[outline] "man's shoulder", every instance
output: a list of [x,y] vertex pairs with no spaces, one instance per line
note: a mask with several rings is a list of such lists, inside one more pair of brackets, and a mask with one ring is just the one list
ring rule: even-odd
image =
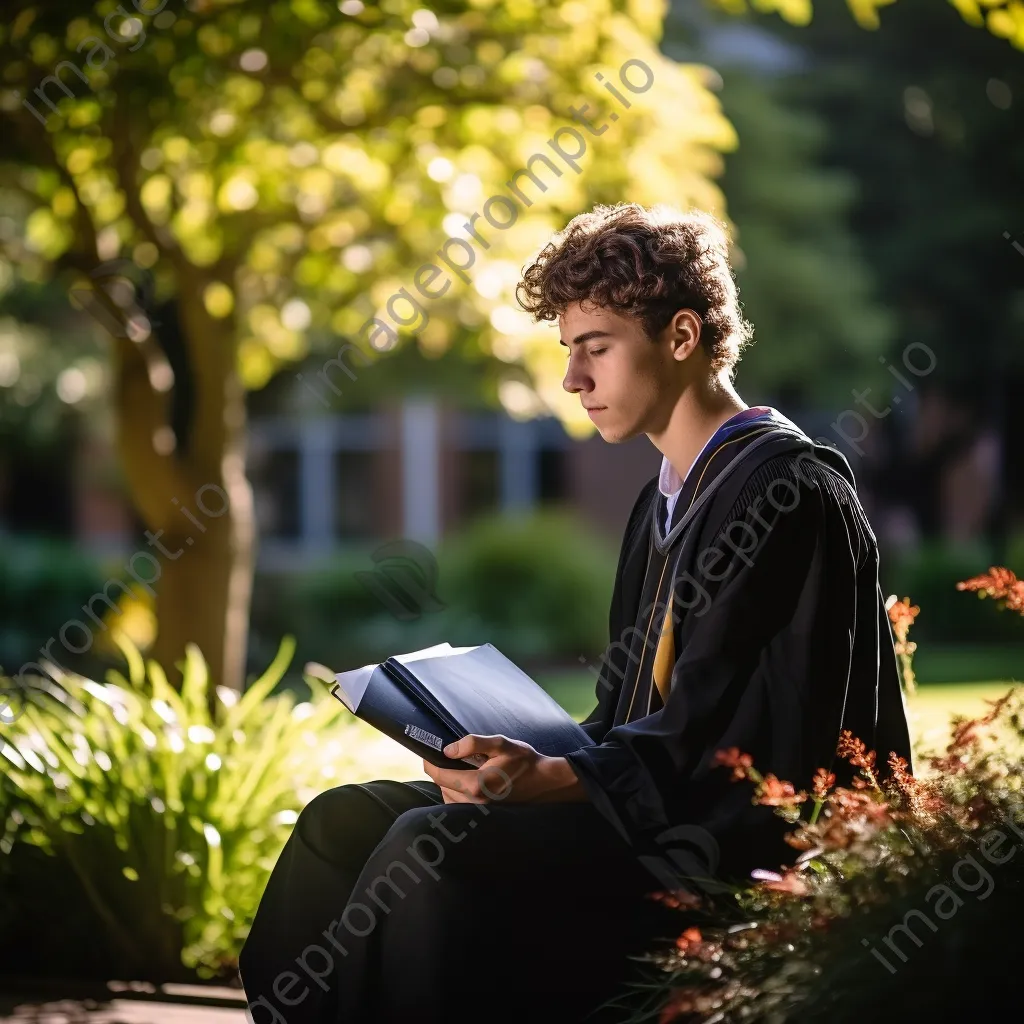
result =
[[823,445],[813,443],[802,449],[769,455],[749,467],[740,484],[720,508],[721,521],[715,528],[723,530],[736,521],[754,520],[769,531],[786,520],[806,544],[812,544],[817,533],[837,527],[841,519],[860,558],[870,549],[876,547],[876,540],[858,496],[852,472],[841,454]]
[[791,490],[795,487],[804,493],[812,491],[826,492],[839,503],[857,502],[856,482],[851,467],[841,452],[829,445],[814,441],[805,435],[786,431],[765,438],[766,445],[740,454],[736,460],[736,477],[733,490],[749,500],[772,489]]

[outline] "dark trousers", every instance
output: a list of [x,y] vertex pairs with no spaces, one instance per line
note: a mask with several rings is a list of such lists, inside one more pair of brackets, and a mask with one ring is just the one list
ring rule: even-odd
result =
[[414,1020],[423,1024],[460,1019],[611,1022],[629,1016],[621,1010],[590,1012],[622,992],[624,984],[638,975],[635,958],[678,932],[678,921],[645,894],[663,887],[591,803],[444,804],[434,783],[382,781],[341,786],[320,794],[304,809],[274,869],[240,958],[240,972],[254,1024],[377,1024]]

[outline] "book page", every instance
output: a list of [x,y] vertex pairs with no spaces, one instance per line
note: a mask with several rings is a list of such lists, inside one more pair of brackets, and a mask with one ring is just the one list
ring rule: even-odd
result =
[[[369,684],[373,672],[378,668],[378,664],[370,664],[359,668],[336,674],[337,695],[351,712],[356,712]],[[395,656],[395,660],[404,664],[428,657],[433,657],[468,651],[474,648],[452,648],[449,643],[445,642],[424,649]]]

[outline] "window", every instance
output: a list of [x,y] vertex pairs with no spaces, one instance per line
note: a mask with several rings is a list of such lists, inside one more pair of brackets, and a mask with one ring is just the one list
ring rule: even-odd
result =
[[558,503],[566,500],[570,496],[567,478],[568,462],[566,450],[562,448],[541,448],[537,454],[537,499],[539,504]]
[[300,494],[298,453],[292,449],[258,449],[254,445],[249,457],[249,472],[255,496],[255,513],[259,534],[266,538],[294,540],[300,537]]
[[461,456],[461,464],[459,505],[462,519],[469,519],[475,516],[497,510],[500,502],[500,452],[485,449],[464,451]]
[[373,515],[375,491],[374,482],[374,453],[367,451],[337,451],[334,456],[335,487],[334,520],[334,532],[336,537],[343,540],[360,540],[374,536]]

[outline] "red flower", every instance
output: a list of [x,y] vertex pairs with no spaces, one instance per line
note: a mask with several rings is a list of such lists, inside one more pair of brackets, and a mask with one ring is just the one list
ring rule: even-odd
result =
[[796,791],[791,783],[779,780],[774,774],[768,773],[759,785],[754,798],[756,803],[767,806],[793,806],[804,802],[807,798],[806,793]]
[[[977,731],[982,727],[992,725],[1001,713],[1013,695],[1012,690],[994,701],[986,701],[993,709],[981,718],[967,719],[960,717],[955,717],[953,723],[953,734],[950,743],[947,748],[947,754],[951,756],[950,768],[955,772],[960,770],[953,766],[953,761],[957,760],[957,755],[965,752],[970,747],[978,745]],[[965,763],[960,761],[961,768]]]
[[875,773],[875,751],[868,751],[863,741],[853,736],[852,730],[843,730],[836,751],[837,755],[845,758],[856,767],[860,768],[869,785],[877,789],[878,785]]
[[812,789],[814,797],[818,800],[824,800],[828,792],[835,783],[836,777],[834,773],[828,772],[823,768],[818,768],[814,776],[813,781]]
[[677,938],[676,943],[677,948],[684,952],[692,951],[700,946],[702,942],[702,935],[698,928],[694,927],[689,927]]
[[694,1012],[697,1006],[694,996],[688,990],[681,990],[672,996],[667,1004],[663,1008],[659,1017],[659,1024],[669,1024],[680,1016]]
[[860,767],[873,767],[875,760],[875,751],[868,752],[864,742],[853,736],[852,730],[843,730],[837,748],[837,754],[850,760],[853,765]]
[[802,829],[785,832],[783,839],[787,844],[798,850],[804,851],[809,850],[818,845],[817,841],[813,839]]
[[1004,567],[990,567],[989,572],[957,583],[957,589],[961,591],[973,591],[997,600],[1004,608],[1024,615],[1024,581],[1018,579],[1012,571]]
[[886,606],[890,621],[897,639],[901,644],[905,644],[909,630],[920,611],[919,606],[910,605],[910,599],[906,597],[900,601],[890,599]]
[[810,890],[805,881],[794,873],[786,873],[781,881],[767,881],[763,883],[763,887],[776,891],[788,893],[793,895],[802,896],[807,895]]
[[836,819],[831,821],[827,828],[821,834],[821,838],[827,849],[846,849],[851,844],[853,836],[845,821]]
[[834,791],[832,799],[839,816],[849,821],[859,818],[879,826],[889,825],[892,820],[889,808],[885,801],[879,798],[876,791],[858,790],[839,788]]
[[752,767],[753,761],[751,755],[743,753],[736,746],[727,749],[717,751],[714,758],[717,765],[733,768],[732,779],[737,780],[745,778],[748,770]]
[[691,985],[673,990],[669,1000],[661,1011],[658,1024],[669,1024],[685,1016],[696,1014],[705,1016],[714,1008],[721,1004],[720,990],[716,987]]
[[662,891],[647,893],[647,897],[673,909],[696,909],[702,905],[701,897],[684,889],[679,889],[670,892]]

